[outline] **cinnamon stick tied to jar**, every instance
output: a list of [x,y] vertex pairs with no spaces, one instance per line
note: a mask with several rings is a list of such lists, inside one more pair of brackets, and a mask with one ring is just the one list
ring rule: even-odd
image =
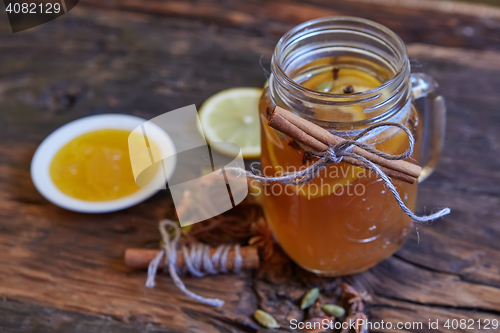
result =
[[[268,125],[315,151],[321,153],[325,152],[331,147],[340,145],[347,140],[333,134],[321,127],[304,119],[297,115],[278,106],[276,106],[269,117],[268,121]],[[356,146],[352,146],[349,150],[353,153],[363,157],[377,165],[387,176],[412,184],[416,182],[422,170],[420,166],[403,160],[391,160],[375,154]],[[341,161],[370,170],[370,166],[362,161],[352,157],[344,156]]]

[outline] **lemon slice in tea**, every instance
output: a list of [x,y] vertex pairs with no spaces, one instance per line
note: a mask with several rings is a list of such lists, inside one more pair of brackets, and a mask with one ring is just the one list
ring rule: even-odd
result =
[[222,91],[212,96],[204,102],[199,111],[199,115],[203,131],[207,140],[213,148],[221,153],[232,156],[234,152],[228,149],[226,145],[216,143],[221,142],[227,142],[236,144],[240,147],[244,158],[256,158],[260,156],[261,152],[259,115],[258,105],[262,90],[261,88],[240,87],[241,88],[233,88]]

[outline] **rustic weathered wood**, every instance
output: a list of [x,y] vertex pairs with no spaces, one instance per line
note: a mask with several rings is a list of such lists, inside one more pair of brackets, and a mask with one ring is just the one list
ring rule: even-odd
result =
[[94,316],[77,313],[44,306],[21,302],[2,300],[0,303],[0,318],[1,324],[0,329],[2,333],[46,332],[57,333],[64,333],[68,332],[75,333],[103,332],[108,333],[165,333],[174,331],[146,324],[136,323],[135,326],[104,317],[99,318]]
[[396,31],[406,42],[417,42],[442,46],[500,50],[500,26],[497,22],[500,18],[500,8],[467,4],[427,0],[347,0],[333,1],[325,0],[299,1],[288,0],[274,1],[255,0],[248,2],[212,0],[201,1],[191,0],[181,2],[148,0],[130,0],[117,2],[112,0],[86,0],[84,5],[146,13],[168,17],[177,17],[198,20],[210,25],[229,26],[264,35],[272,35],[278,37],[294,26],[307,20],[327,16],[357,16],[374,20]]
[[[145,272],[127,269],[123,262],[124,249],[131,247],[155,247],[159,239],[157,221],[174,215],[168,192],[162,192],[140,205],[118,213],[91,215],[72,213],[51,205],[36,192],[30,180],[29,164],[34,151],[43,138],[62,124],[87,115],[99,113],[126,113],[151,118],[166,111],[194,103],[198,105],[215,92],[234,86],[261,86],[266,79],[258,63],[261,55],[266,68],[279,33],[303,19],[330,13],[347,13],[374,18],[396,30],[407,42],[418,41],[428,45],[409,45],[410,56],[415,57],[414,69],[427,71],[439,80],[449,108],[446,147],[436,173],[420,186],[418,206],[420,211],[442,205],[452,208],[452,214],[432,225],[416,227],[407,244],[394,256],[369,271],[344,279],[358,288],[367,290],[375,297],[367,312],[371,320],[424,322],[424,332],[432,332],[426,326],[429,319],[500,319],[500,211],[500,130],[499,96],[500,76],[499,28],[500,20],[493,18],[487,20],[463,13],[451,16],[425,9],[427,21],[422,19],[423,10],[344,2],[331,4],[318,0],[305,5],[293,2],[241,3],[201,3],[188,14],[182,2],[170,3],[167,12],[163,3],[144,2],[146,6],[157,5],[159,17],[78,7],[58,20],[29,31],[13,35],[4,21],[0,22],[0,233],[0,289],[0,332],[39,332],[43,330],[61,332],[162,332],[253,332],[259,328],[250,315],[259,307],[272,313],[286,329],[288,319],[305,319],[299,305],[301,297],[310,287],[319,286],[325,301],[332,300],[339,279],[317,277],[298,268],[279,252],[258,271],[216,276],[199,279],[187,277],[183,280],[189,289],[204,296],[222,298],[227,304],[219,309],[197,304],[179,291],[167,275],[158,276],[155,289],[144,288]],[[482,33],[479,39],[453,33],[468,26]],[[131,0],[119,5],[136,10],[138,2]],[[433,46],[429,44],[472,48],[476,50]],[[277,20],[265,17],[270,9]],[[451,332],[442,326],[434,332]]]

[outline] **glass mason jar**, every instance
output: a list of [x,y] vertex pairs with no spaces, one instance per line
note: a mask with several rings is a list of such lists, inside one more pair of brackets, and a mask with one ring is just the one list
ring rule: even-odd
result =
[[[384,26],[368,20],[351,17],[328,17],[305,22],[285,34],[276,45],[271,64],[272,73],[260,101],[262,149],[262,172],[267,176],[276,176],[303,168],[315,161],[317,157],[292,139],[268,126],[267,119],[273,107],[277,105],[319,125],[337,135],[350,138],[369,125],[389,121],[404,124],[410,129],[416,140],[413,156],[409,159],[424,166],[419,182],[429,175],[436,163],[444,140],[445,107],[443,98],[438,94],[436,81],[424,74],[411,74],[409,61],[404,43],[396,34]],[[287,254],[300,266],[315,273],[331,276],[351,274],[365,270],[391,255],[403,245],[412,227],[412,221],[400,208],[395,199],[377,175],[345,163],[341,162],[330,165],[311,181],[303,185],[288,185],[273,183],[262,185],[262,203],[267,220],[276,239]],[[405,132],[395,127],[381,127],[362,139],[377,149],[390,154],[402,154],[408,147],[408,139]],[[393,180],[404,203],[413,211],[416,203],[417,185]]]

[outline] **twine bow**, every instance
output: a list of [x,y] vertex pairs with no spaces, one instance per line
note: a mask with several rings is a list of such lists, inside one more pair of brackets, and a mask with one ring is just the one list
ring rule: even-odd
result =
[[[146,287],[151,288],[155,286],[155,277],[160,263],[164,256],[167,267],[170,275],[174,281],[175,285],[189,297],[202,303],[219,307],[224,305],[224,301],[219,299],[205,298],[187,289],[181,279],[176,265],[177,255],[177,244],[180,238],[180,229],[176,222],[169,220],[164,220],[159,223],[159,229],[164,243],[162,249],[150,263],[148,269],[148,275],[146,283]],[[232,247],[228,245],[220,245],[214,254],[210,256],[210,246],[199,243],[191,245],[191,251],[185,246],[182,247],[183,256],[188,270],[193,276],[200,277],[210,274],[227,273],[226,265],[228,255]],[[242,264],[242,258],[239,245],[234,246],[235,253],[234,272],[240,272]],[[167,226],[172,226],[174,233],[172,240],[166,229]]]
[[[444,208],[437,212],[429,215],[418,216],[411,211],[404,203],[391,180],[376,164],[362,156],[351,151],[352,146],[357,146],[369,152],[389,160],[401,160],[411,156],[414,149],[415,140],[410,130],[402,124],[393,122],[385,122],[369,126],[358,134],[351,140],[346,140],[338,145],[330,146],[328,150],[322,154],[321,158],[313,164],[302,170],[286,173],[281,176],[271,177],[262,176],[259,171],[254,169],[250,171],[237,167],[226,167],[225,170],[232,171],[244,172],[247,177],[258,180],[265,183],[279,182],[286,185],[300,185],[309,182],[318,175],[320,171],[331,164],[341,162],[344,157],[351,157],[366,164],[370,170],[378,174],[392,193],[401,209],[414,221],[421,223],[428,222],[449,214],[451,210],[448,208]],[[392,126],[397,127],[404,131],[407,135],[409,140],[409,146],[404,153],[397,155],[388,154],[380,151],[367,144],[360,141],[365,136],[377,128],[387,126]]]

